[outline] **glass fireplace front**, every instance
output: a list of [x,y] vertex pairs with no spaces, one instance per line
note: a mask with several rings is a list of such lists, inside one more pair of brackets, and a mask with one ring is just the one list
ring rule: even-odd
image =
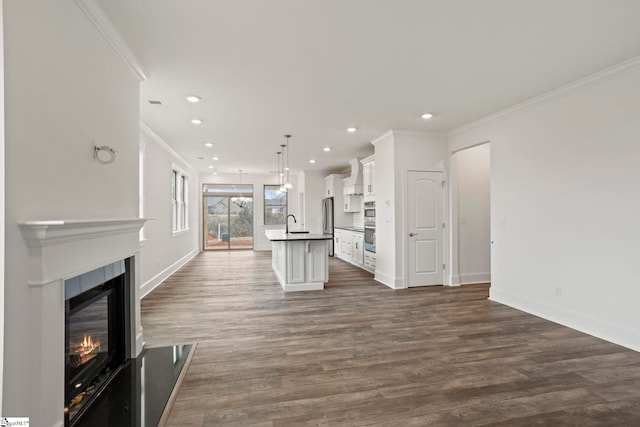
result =
[[99,389],[108,383],[109,378],[124,362],[124,274],[92,288],[66,301],[66,377],[67,381],[66,398],[66,410],[71,426],[75,417],[81,413],[84,406]]

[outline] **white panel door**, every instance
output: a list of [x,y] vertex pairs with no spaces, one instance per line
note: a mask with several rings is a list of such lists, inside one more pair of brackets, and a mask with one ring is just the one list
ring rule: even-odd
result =
[[408,258],[408,286],[443,285],[443,189],[442,172],[428,172],[408,171],[407,197],[406,202],[407,206]]

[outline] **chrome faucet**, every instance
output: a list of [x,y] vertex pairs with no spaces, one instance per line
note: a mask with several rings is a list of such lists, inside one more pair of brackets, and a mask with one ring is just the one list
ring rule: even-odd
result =
[[292,214],[288,214],[286,220],[286,234],[289,234],[289,220],[288,222],[289,217],[293,217],[294,221],[294,223],[297,223],[296,217]]

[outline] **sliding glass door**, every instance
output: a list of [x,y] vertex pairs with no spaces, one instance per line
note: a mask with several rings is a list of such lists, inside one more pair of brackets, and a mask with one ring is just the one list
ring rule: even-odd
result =
[[204,250],[253,249],[253,187],[249,185],[223,185],[205,184],[203,193],[204,201]]

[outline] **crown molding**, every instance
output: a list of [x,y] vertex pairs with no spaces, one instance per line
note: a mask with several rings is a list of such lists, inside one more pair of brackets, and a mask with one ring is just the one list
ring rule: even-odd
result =
[[448,133],[449,138],[474,128],[517,112],[551,100],[559,97],[563,97],[609,81],[635,71],[640,70],[640,55],[630,59],[558,88],[550,91],[478,120],[462,126]]
[[124,39],[114,26],[104,11],[95,0],[74,0],[77,6],[83,11],[86,16],[112,47],[127,66],[135,77],[141,82],[146,80],[148,76],[142,65]]
[[398,136],[404,136],[427,137],[447,137],[446,133],[431,131],[423,131],[407,129],[391,129],[391,133]]
[[193,171],[197,171],[197,169],[193,167],[193,165],[187,161],[179,154],[165,141],[158,135],[148,126],[144,122],[140,121],[140,131],[159,145],[177,159]]
[[374,139],[369,142],[375,146],[379,142],[391,136],[400,136],[423,137],[432,137],[447,138],[447,133],[432,132],[428,132],[415,130],[401,129],[391,129]]
[[388,130],[381,135],[377,137],[370,141],[371,144],[375,146],[377,143],[393,135],[393,131],[392,130]]

